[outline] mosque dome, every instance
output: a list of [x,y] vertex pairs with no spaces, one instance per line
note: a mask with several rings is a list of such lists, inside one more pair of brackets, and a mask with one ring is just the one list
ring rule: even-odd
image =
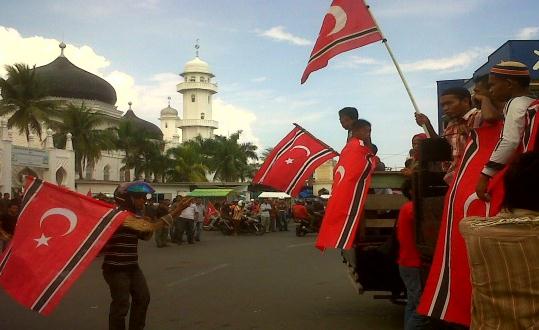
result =
[[210,70],[209,64],[203,61],[197,56],[192,60],[186,63],[184,67],[184,74],[187,73],[204,73],[209,74],[213,76],[213,75]]
[[35,72],[37,76],[47,88],[47,92],[48,96],[89,100],[97,100],[114,106],[117,100],[116,92],[112,85],[105,80],[72,64],[63,54],[65,44],[61,42],[60,47],[62,51],[61,55],[52,62],[44,66],[36,67]]
[[178,116],[178,112],[177,110],[169,106],[161,110],[160,114],[162,115],[160,116]]
[[136,131],[145,131],[149,134],[151,138],[158,140],[163,140],[163,134],[160,128],[156,125],[150,122],[144,120],[136,116],[134,112],[131,108],[131,103],[130,101],[128,111],[122,116],[122,120],[131,121],[135,127]]

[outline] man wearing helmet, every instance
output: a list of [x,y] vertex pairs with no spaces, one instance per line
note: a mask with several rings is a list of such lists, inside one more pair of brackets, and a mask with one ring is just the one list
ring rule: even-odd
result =
[[112,300],[109,313],[109,329],[125,329],[125,318],[130,310],[129,329],[143,329],[145,325],[146,313],[150,298],[149,290],[144,276],[138,264],[138,239],[149,239],[152,232],[166,224],[171,225],[173,217],[177,216],[191,201],[187,200],[177,203],[170,213],[162,217],[155,223],[149,223],[143,219],[146,200],[150,197],[154,190],[148,183],[140,181],[119,184],[114,193],[114,197],[119,208],[132,212],[136,216],[127,218],[123,225],[113,234],[104,249],[103,275],[109,287]]

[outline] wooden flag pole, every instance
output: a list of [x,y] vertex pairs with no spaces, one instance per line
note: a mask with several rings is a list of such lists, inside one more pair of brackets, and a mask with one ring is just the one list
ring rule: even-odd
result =
[[[375,17],[370,10],[370,6],[366,5],[367,9],[374,21],[375,25],[382,37],[382,42],[386,48],[397,71],[403,83],[407,93],[411,101],[415,111],[415,113],[420,114],[421,112],[410,89],[408,84],[400,67],[388,43],[388,42],[379,26]],[[426,134],[430,137],[430,135],[426,126],[427,125],[422,125],[423,128]]]

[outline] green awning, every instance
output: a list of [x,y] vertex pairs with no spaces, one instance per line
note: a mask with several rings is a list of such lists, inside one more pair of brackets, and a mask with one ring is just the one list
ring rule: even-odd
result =
[[188,193],[187,196],[198,197],[225,197],[229,195],[233,190],[234,189],[227,189],[218,188],[214,189],[196,189]]

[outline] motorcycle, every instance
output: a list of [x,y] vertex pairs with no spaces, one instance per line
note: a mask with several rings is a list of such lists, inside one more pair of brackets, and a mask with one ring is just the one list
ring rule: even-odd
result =
[[310,216],[311,221],[304,219],[299,219],[295,218],[294,220],[297,224],[296,229],[296,236],[301,237],[305,236],[308,233],[319,233],[320,226],[323,216],[322,212],[313,212]]
[[258,236],[263,235],[265,232],[265,227],[258,218],[251,217],[247,216],[244,216],[240,224],[239,228],[239,232],[244,233],[250,233],[254,234]]

